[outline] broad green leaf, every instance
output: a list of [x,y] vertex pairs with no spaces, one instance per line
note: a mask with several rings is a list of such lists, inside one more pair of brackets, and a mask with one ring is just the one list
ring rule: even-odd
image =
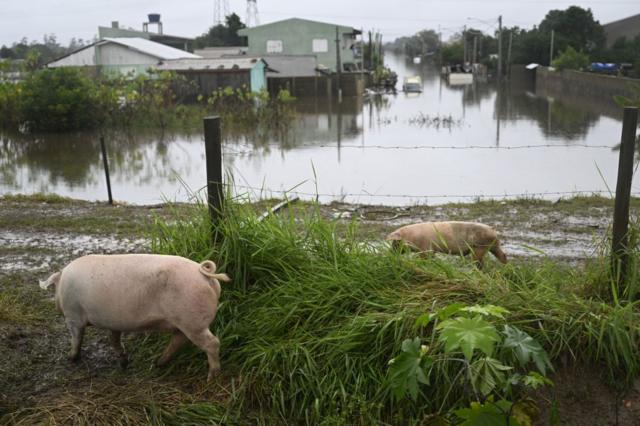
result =
[[432,364],[432,359],[423,351],[420,343],[420,339],[417,337],[412,340],[408,339],[402,342],[402,352],[390,361],[389,374],[389,383],[396,398],[401,399],[408,392],[411,398],[415,401],[418,395],[418,383],[429,384],[428,376],[425,373],[425,368]]
[[509,313],[509,311],[502,307],[489,304],[487,305],[475,305],[462,308],[461,311],[480,314],[484,316],[492,316],[504,319],[504,315]]
[[501,400],[494,403],[489,401],[484,404],[476,402],[472,402],[469,408],[458,409],[453,413],[463,421],[457,425],[464,426],[504,426],[508,424],[511,426],[522,426],[513,416],[509,417],[509,411],[512,405],[509,401]]
[[471,366],[471,377],[472,383],[475,389],[480,391],[483,396],[489,395],[492,391],[498,387],[503,387],[506,383],[506,377],[504,372],[511,370],[513,368],[502,364],[496,359],[486,357],[476,360]]
[[435,314],[429,313],[424,313],[426,314],[421,315],[416,319],[415,326],[418,327],[426,327],[432,320],[434,318]]
[[534,389],[538,389],[540,387],[547,385],[553,385],[553,381],[535,371],[532,371],[527,375],[522,378],[523,385],[530,387]]
[[525,368],[532,360],[541,374],[546,375],[547,370],[554,370],[546,352],[538,342],[526,333],[519,329],[513,326],[505,325],[503,332],[505,336],[503,347],[512,350],[518,361],[521,367]]
[[445,343],[445,352],[450,353],[458,349],[460,349],[467,360],[471,360],[474,350],[478,349],[488,356],[492,356],[495,343],[500,341],[500,337],[494,326],[479,316],[472,318],[461,317],[447,320],[439,324],[437,328],[440,330],[439,340]]
[[437,311],[438,320],[443,321],[449,318],[458,312],[466,306],[460,303],[452,303]]

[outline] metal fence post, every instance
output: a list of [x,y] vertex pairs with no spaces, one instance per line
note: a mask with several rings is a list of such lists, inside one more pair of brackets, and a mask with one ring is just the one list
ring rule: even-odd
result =
[[623,125],[620,150],[613,225],[612,248],[612,263],[614,276],[618,278],[618,284],[625,285],[628,263],[628,234],[629,214],[632,180],[636,133],[638,118],[638,108],[634,107],[624,107]]
[[206,157],[207,184],[209,212],[212,226],[216,224],[220,218],[224,200],[223,199],[224,193],[223,184],[221,139],[220,116],[213,116],[204,118],[205,153]]
[[111,189],[110,176],[109,170],[108,161],[104,139],[101,135],[100,140],[101,150],[102,154],[103,162],[105,173],[107,187],[108,195],[108,201],[111,206],[113,203],[112,193]]

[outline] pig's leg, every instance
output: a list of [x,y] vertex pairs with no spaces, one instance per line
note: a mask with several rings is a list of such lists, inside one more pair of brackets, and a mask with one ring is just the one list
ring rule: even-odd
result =
[[185,334],[194,344],[207,353],[209,368],[207,380],[208,382],[220,371],[219,350],[220,342],[218,338],[212,334],[210,330],[207,328],[203,330],[195,333],[185,332]]
[[121,340],[121,331],[112,331],[111,338],[111,344],[119,358],[119,363],[122,368],[126,368],[128,364],[128,358],[122,345]]
[[478,269],[482,270],[483,268],[483,258],[486,253],[487,249],[484,247],[475,247],[473,251],[473,258],[475,263],[478,268]]
[[73,321],[67,321],[66,324],[69,331],[71,335],[71,349],[69,353],[69,359],[74,362],[78,361],[80,358],[80,350],[84,334],[85,324],[81,324],[77,322]]
[[156,365],[160,367],[164,366],[172,357],[179,348],[188,340],[186,336],[180,331],[175,331],[172,335],[170,340],[161,357],[157,360]]

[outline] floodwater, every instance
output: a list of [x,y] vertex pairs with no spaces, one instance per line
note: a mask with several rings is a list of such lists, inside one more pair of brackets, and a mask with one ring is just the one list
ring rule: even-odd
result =
[[[361,99],[318,99],[299,101],[297,119],[289,133],[260,144],[245,139],[224,141],[223,162],[238,191],[256,197],[282,197],[284,191],[309,199],[318,194],[321,201],[341,200],[349,202],[396,205],[437,204],[455,201],[472,201],[478,198],[533,197],[554,199],[579,193],[604,192],[615,187],[618,153],[613,147],[619,143],[622,126],[618,108],[611,101],[566,98],[557,93],[536,93],[534,86],[514,81],[498,90],[495,84],[478,82],[467,86],[449,86],[441,80],[437,69],[428,65],[415,65],[401,57],[386,55],[387,64],[399,74],[398,90],[405,76],[420,75],[423,81],[423,93],[365,97]],[[191,133],[116,135],[107,139],[114,199],[137,204],[152,204],[166,199],[184,201],[206,184],[203,133],[198,128]],[[98,138],[95,134],[82,133],[69,135],[13,136],[0,134],[0,193],[53,193],[87,200],[105,200],[107,195]]]

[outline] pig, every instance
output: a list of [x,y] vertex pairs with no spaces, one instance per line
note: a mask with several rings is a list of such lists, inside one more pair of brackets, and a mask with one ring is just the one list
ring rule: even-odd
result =
[[393,247],[398,247],[402,241],[413,250],[420,252],[436,252],[465,255],[471,253],[474,260],[479,268],[482,268],[484,256],[488,250],[502,263],[507,263],[507,256],[501,249],[496,231],[488,225],[471,222],[447,221],[449,222],[427,222],[408,225],[395,230],[387,236],[387,241],[392,241]]
[[69,358],[73,361],[79,360],[81,343],[86,325],[91,325],[111,331],[111,344],[119,356],[121,366],[126,367],[127,359],[121,340],[121,332],[164,331],[173,333],[169,343],[156,364],[162,367],[188,339],[207,353],[209,367],[207,381],[211,380],[220,369],[219,354],[219,339],[210,332],[209,327],[215,317],[221,290],[220,281],[229,283],[230,279],[226,274],[216,272],[216,264],[208,260],[199,264],[183,257],[163,255],[141,254],[122,254],[118,255],[90,255],[78,258],[40,284],[41,288],[46,289],[51,285],[55,286],[55,304],[64,316],[66,325],[71,335],[71,347]]

